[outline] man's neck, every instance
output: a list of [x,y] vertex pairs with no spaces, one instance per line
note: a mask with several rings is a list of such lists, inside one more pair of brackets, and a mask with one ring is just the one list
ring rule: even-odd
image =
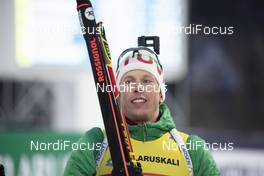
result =
[[126,122],[130,125],[134,125],[141,124],[149,122],[155,122],[159,120],[159,117],[155,117],[145,120],[139,120],[133,119],[126,117]]

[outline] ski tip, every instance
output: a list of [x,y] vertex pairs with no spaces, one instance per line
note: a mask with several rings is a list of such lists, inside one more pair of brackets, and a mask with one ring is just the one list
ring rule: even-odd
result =
[[79,8],[85,6],[91,6],[91,2],[88,0],[76,0],[77,4],[77,8]]

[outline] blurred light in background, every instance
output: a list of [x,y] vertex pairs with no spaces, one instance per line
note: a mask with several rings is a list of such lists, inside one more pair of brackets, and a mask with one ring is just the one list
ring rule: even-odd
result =
[[[161,50],[160,59],[166,71],[166,78],[172,80],[182,79],[187,72],[186,49],[186,36],[175,30],[185,25],[187,20],[186,0],[169,0],[164,3],[160,1],[146,1],[134,0],[136,1],[112,0],[107,1],[98,0],[93,3],[97,21],[103,21],[111,51],[114,65],[120,53],[127,48],[137,46],[137,37],[143,35],[159,35],[161,42]],[[80,30],[80,26],[75,6],[75,1],[63,0],[45,0],[15,0],[16,48],[16,59],[18,66],[23,67],[35,68],[39,67],[72,68],[90,68],[88,56],[85,43]],[[86,29],[93,33],[94,29]]]
[[81,67],[88,66],[88,56],[84,40],[80,32],[80,27],[76,10],[76,2],[67,0],[55,0],[57,1],[49,0],[44,1],[42,0],[17,0],[15,1],[16,47],[16,59],[19,67],[35,67],[39,66],[41,67],[54,66],[63,68],[72,67]]

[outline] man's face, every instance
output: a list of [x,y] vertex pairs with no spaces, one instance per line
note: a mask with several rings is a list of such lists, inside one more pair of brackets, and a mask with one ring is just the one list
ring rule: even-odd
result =
[[127,118],[134,120],[138,122],[146,122],[151,120],[149,119],[156,119],[159,114],[159,106],[161,98],[160,88],[155,78],[151,73],[141,70],[133,70],[126,73],[122,78],[120,85],[120,103]]

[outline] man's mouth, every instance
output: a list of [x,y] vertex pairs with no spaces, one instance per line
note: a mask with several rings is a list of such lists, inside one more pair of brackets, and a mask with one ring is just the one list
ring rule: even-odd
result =
[[141,98],[135,98],[131,100],[131,103],[135,103],[133,104],[140,103],[144,103],[148,101],[144,98],[140,97]]

